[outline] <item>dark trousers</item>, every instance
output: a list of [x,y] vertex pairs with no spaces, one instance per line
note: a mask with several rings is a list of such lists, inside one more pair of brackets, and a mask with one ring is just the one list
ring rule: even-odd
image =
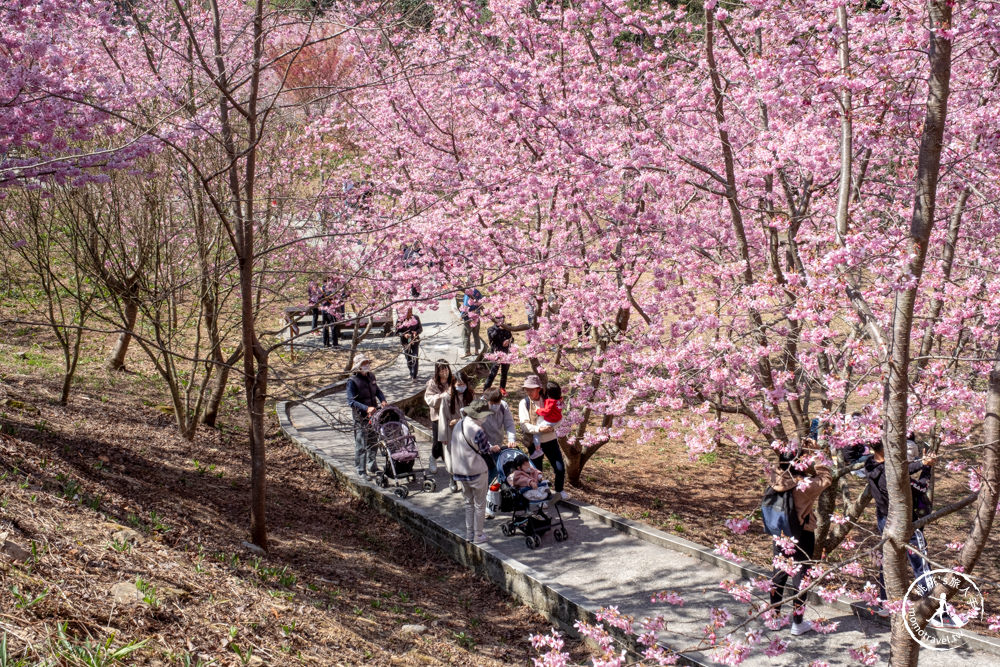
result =
[[355,443],[355,464],[356,470],[359,476],[363,476],[366,470],[373,474],[377,469],[377,462],[375,456],[374,447],[376,440],[374,432],[371,428],[367,419],[361,420],[356,418],[353,425],[354,429]]
[[490,389],[499,369],[500,375],[500,388],[505,390],[506,388],[509,368],[510,368],[510,364],[501,363],[497,362],[493,362],[490,369],[488,377],[484,386],[484,390]]
[[319,308],[314,306],[310,310],[312,317],[312,328],[314,331],[317,327],[320,313]]
[[438,437],[439,435],[439,426],[436,419],[432,424],[432,449],[431,454],[434,459],[444,459],[444,454],[443,443],[439,441]]
[[[772,605],[776,605],[775,610],[780,609],[781,603],[785,598],[786,584],[789,592],[794,595],[793,604],[793,622],[802,622],[805,604],[805,594],[799,592],[802,579],[808,567],[804,562],[812,560],[815,547],[815,533],[811,531],[803,531],[798,538],[798,545],[792,557],[795,562],[800,564],[796,573],[788,586],[789,575],[784,570],[776,569],[771,578],[775,587],[770,596]],[[785,556],[782,548],[774,544],[774,556]]]
[[419,358],[419,341],[403,347],[403,351],[410,377],[416,379],[418,374]]
[[332,346],[339,346],[339,339],[340,333],[339,328],[334,324],[335,320],[333,315],[323,310],[322,315],[323,329],[322,333],[324,346],[330,346],[332,338]]
[[[553,486],[555,492],[562,492],[564,488],[565,476],[565,465],[557,438],[548,442],[541,442],[542,452],[553,468],[555,476]],[[540,471],[542,470],[542,459],[540,457],[536,459],[530,459],[531,464]]]

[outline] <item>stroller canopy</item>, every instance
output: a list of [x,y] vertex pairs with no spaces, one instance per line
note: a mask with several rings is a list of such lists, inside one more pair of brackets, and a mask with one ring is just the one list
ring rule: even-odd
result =
[[387,423],[391,422],[406,423],[406,417],[402,410],[395,406],[391,405],[387,406],[380,408],[373,413],[370,418],[370,423],[373,428],[377,428]]

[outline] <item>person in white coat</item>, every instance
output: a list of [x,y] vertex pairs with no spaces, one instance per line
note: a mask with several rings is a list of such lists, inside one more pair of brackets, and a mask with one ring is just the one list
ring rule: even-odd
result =
[[491,446],[481,424],[492,413],[486,402],[479,399],[462,410],[462,417],[453,427],[450,441],[448,445],[449,453],[446,459],[450,473],[461,486],[465,503],[466,539],[476,544],[485,543],[487,539],[484,530],[487,492],[489,484],[487,463],[484,457],[490,455]]
[[433,377],[428,380],[424,393],[424,399],[429,408],[429,416],[432,427],[432,449],[428,469],[429,474],[437,473],[437,459],[443,459],[444,455],[443,443],[448,442],[448,436],[439,432],[439,414],[443,402],[449,397],[454,380],[450,367],[447,361],[443,359],[438,359],[435,364]]

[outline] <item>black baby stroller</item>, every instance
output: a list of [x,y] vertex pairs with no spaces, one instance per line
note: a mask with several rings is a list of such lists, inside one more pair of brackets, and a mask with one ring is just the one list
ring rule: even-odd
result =
[[436,481],[428,476],[425,469],[419,465],[420,459],[416,441],[402,411],[394,406],[386,406],[373,413],[370,420],[370,428],[376,435],[372,453],[384,459],[382,469],[375,474],[375,482],[379,487],[388,488],[391,482],[394,487],[393,492],[398,498],[405,498],[409,493],[408,483],[417,480],[418,474],[421,478],[423,490],[429,492],[435,491],[437,487]]
[[[525,535],[526,545],[533,550],[541,545],[541,537],[552,528],[555,541],[561,542],[569,538],[556,502],[551,504],[556,513],[554,517],[546,513],[548,502],[541,500],[530,500],[524,497],[518,489],[512,487],[507,480],[512,471],[520,466],[529,459],[524,453],[516,449],[504,449],[497,458],[497,481],[500,486],[500,504],[493,511],[511,512],[511,519],[500,526],[504,536],[511,536],[519,533]],[[547,501],[553,495],[549,491]]]

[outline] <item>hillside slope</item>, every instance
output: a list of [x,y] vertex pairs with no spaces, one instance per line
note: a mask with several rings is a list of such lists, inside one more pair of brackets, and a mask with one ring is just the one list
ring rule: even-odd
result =
[[451,562],[350,496],[272,427],[268,443],[270,554],[257,556],[246,545],[248,521],[248,454],[241,433],[201,429],[192,443],[177,437],[171,417],[141,398],[133,380],[91,381],[64,408],[53,404],[56,379],[4,357],[0,362],[0,533],[0,632],[6,633],[8,656],[25,656],[26,663],[82,664],[84,654],[142,645],[122,658],[123,664],[294,664],[491,665],[528,663],[532,653],[527,636],[550,628],[544,619],[513,601],[492,585]]

